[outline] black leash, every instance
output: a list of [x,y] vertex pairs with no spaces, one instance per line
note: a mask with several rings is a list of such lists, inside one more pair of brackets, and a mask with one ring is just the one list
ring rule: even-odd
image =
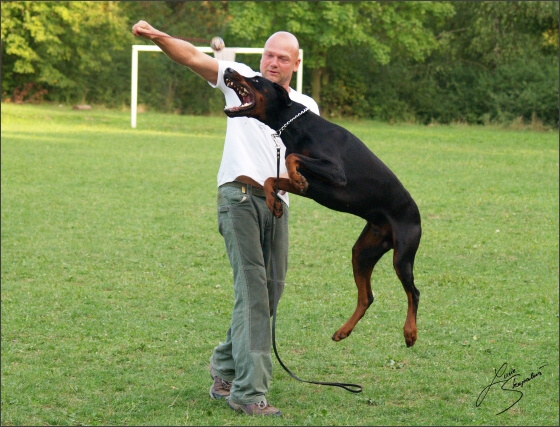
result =
[[[286,372],[293,378],[301,382],[320,385],[339,387],[353,393],[358,393],[362,392],[362,385],[357,384],[334,382],[323,382],[303,380],[294,374],[282,361],[279,356],[276,344],[276,326],[277,310],[279,301],[278,288],[278,280],[274,255],[274,253],[271,253],[273,279],[274,285],[274,302],[273,313],[272,336],[272,342],[275,355],[279,363]],[[275,185],[275,194],[277,199],[280,165],[280,146],[276,138],[279,134],[273,135],[276,144],[277,152],[277,175]],[[275,231],[275,224],[276,218],[273,214],[272,231],[272,240],[273,242]]]

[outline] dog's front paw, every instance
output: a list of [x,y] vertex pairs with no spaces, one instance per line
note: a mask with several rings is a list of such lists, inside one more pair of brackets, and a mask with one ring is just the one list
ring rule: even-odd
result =
[[297,173],[295,179],[290,178],[292,185],[293,185],[298,189],[301,194],[305,194],[307,190],[309,185],[308,182],[304,176],[298,173]]
[[267,206],[268,208],[273,214],[276,218],[280,218],[283,214],[283,206],[281,200],[272,193],[273,194],[267,194],[266,201]]
[[283,214],[283,206],[281,201],[279,198],[275,198],[272,211],[273,215],[277,218],[280,218]]
[[280,218],[284,213],[284,207],[282,206],[282,202],[278,197],[272,196],[266,198],[266,206],[271,213],[277,218]]
[[280,218],[283,213],[283,209],[281,201],[276,194],[275,189],[275,178],[268,178],[263,185],[266,198],[266,204],[269,210],[272,212],[275,217]]

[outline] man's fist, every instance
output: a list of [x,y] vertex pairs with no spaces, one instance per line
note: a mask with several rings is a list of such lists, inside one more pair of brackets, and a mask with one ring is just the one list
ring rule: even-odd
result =
[[138,37],[142,37],[150,40],[154,38],[165,34],[155,29],[149,24],[146,22],[141,20],[132,27],[132,34]]

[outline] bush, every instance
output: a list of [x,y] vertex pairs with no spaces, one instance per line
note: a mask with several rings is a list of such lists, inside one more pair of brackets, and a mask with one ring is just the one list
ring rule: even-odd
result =
[[481,76],[479,83],[483,91],[488,94],[486,109],[490,115],[490,119],[500,122],[509,122],[519,117],[528,122],[537,117],[547,125],[558,126],[558,66],[554,58],[550,57],[537,60],[529,61],[520,58],[514,62],[500,66],[491,73]]
[[507,124],[521,121],[527,123],[541,122],[547,127],[558,127],[558,65],[555,57],[532,54],[534,57],[521,57],[492,69],[473,62],[459,62],[448,64],[445,57],[433,58],[425,63],[420,63],[398,58],[387,65],[377,64],[363,53],[355,52],[355,61],[351,64],[345,61],[341,52],[334,50],[329,65],[330,83],[322,87],[322,109],[332,116],[338,115],[365,117],[388,121],[407,121],[427,124],[433,122],[443,123],[462,122],[473,124],[484,124],[488,123]]

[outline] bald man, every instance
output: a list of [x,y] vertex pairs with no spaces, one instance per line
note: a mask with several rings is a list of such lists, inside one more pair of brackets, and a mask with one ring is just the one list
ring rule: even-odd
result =
[[[218,192],[217,201],[219,230],[224,239],[227,253],[233,270],[234,302],[231,321],[224,341],[216,346],[210,359],[210,371],[213,381],[210,391],[211,399],[225,399],[232,409],[251,415],[281,415],[280,411],[268,403],[265,396],[269,388],[272,373],[270,317],[274,306],[274,284],[272,278],[273,257],[276,269],[278,295],[282,295],[287,270],[288,252],[288,194],[279,194],[285,214],[279,219],[274,219],[266,204],[263,188],[266,179],[277,174],[276,145],[272,135],[274,131],[253,118],[228,118],[223,153],[217,179]],[[154,28],[145,21],[139,21],[132,29],[133,35],[154,41],[170,59],[192,70],[224,94],[227,107],[239,105],[239,100],[234,91],[226,86],[223,80],[223,72],[229,67],[248,77],[260,75],[283,86],[289,93],[291,99],[305,105],[318,115],[318,106],[313,99],[290,88],[290,81],[300,64],[298,39],[292,34],[284,31],[275,33],[266,41],[260,64],[260,73],[241,63],[218,60],[201,52],[188,42],[172,37]],[[287,177],[285,164],[282,160],[280,174]],[[284,159],[285,149],[282,143],[281,155]],[[272,237],[272,221],[276,220]]]

